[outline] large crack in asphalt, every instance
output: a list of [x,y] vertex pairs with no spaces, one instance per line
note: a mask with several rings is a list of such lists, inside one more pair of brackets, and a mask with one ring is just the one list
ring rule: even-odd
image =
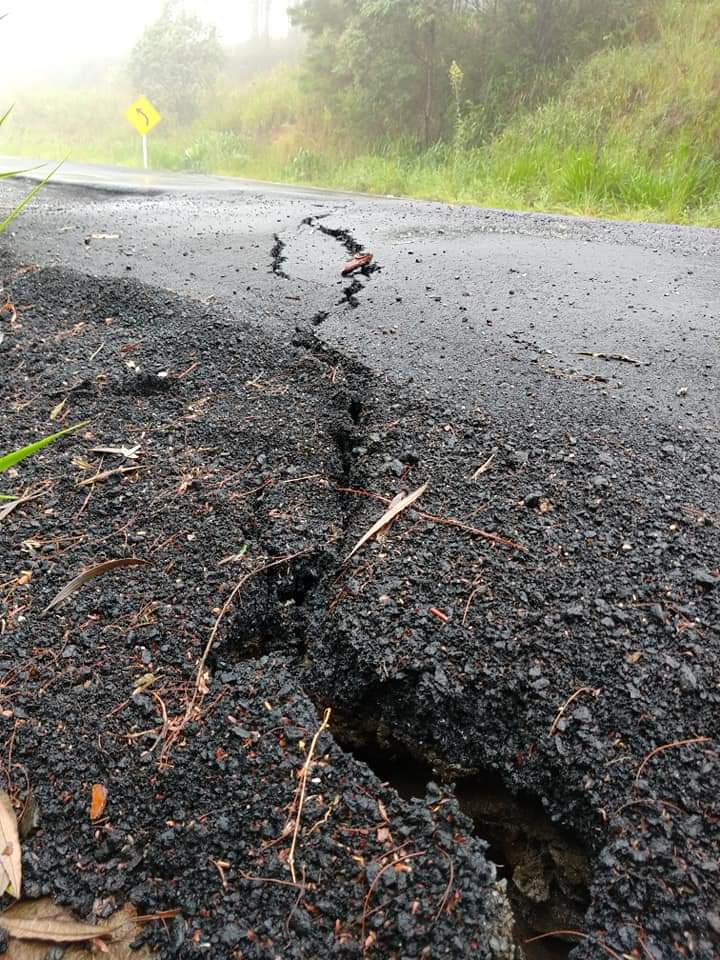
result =
[[[37,773],[41,747],[57,783],[73,778],[79,759],[66,741],[68,709],[76,727],[97,722],[83,749],[95,750],[95,733],[149,746],[140,756],[123,754],[113,789],[131,810],[123,785],[137,764],[148,766],[163,728],[160,706],[187,689],[187,675],[245,556],[290,558],[251,577],[225,619],[202,680],[224,708],[193,719],[169,785],[203,792],[200,771],[232,770],[228,726],[247,748],[248,778],[261,740],[288,721],[276,703],[298,689],[320,712],[331,706],[338,740],[401,794],[417,796],[431,780],[450,786],[486,841],[514,902],[518,937],[571,923],[581,939],[576,958],[606,953],[604,936],[627,954],[651,942],[655,957],[713,956],[712,866],[716,823],[705,784],[713,782],[717,694],[710,681],[717,651],[718,596],[709,484],[717,453],[698,435],[635,436],[603,410],[592,424],[558,403],[547,423],[505,422],[469,405],[406,396],[309,332],[281,345],[215,310],[128,283],[88,280],[52,271],[18,280],[19,323],[8,328],[7,404],[36,436],[61,390],[74,414],[93,417],[92,445],[142,440],[147,455],[131,482],[118,475],[89,498],[66,473],[95,469],[79,458],[59,472],[48,510],[36,518],[26,506],[10,516],[18,575],[41,609],[70,572],[110,555],[149,549],[148,585],[128,577],[121,591],[83,592],[60,617],[45,624],[63,682],[49,691],[59,699],[42,727],[47,681],[35,665],[20,700],[13,756]],[[431,487],[388,533],[348,561],[349,551],[397,493],[430,479]],[[48,873],[65,869],[67,846],[44,837],[28,856],[33,891],[81,881]],[[43,654],[24,606],[3,625],[6,670]],[[111,871],[137,866],[129,841],[95,836],[87,825],[88,863],[97,839]],[[145,804],[163,806],[165,821],[198,823],[153,775]],[[143,371],[172,370],[167,390],[143,390],[127,359]],[[59,824],[69,809],[48,780],[41,799]],[[147,857],[160,874],[175,838],[166,831]],[[147,674],[172,678],[153,695],[130,693]],[[132,889],[148,912],[159,907],[148,878]],[[80,785],[97,781],[108,762],[100,746]],[[263,843],[253,841],[237,853],[265,869]],[[93,902],[95,873],[87,871],[81,906]],[[543,941],[550,955],[567,955],[569,943]],[[477,860],[478,889],[486,895],[489,874]],[[260,815],[259,835],[272,847],[274,834]],[[126,642],[110,670],[106,649]],[[73,810],[87,820],[79,786]],[[434,814],[447,802],[439,790],[430,806]],[[492,472],[476,477],[492,450]],[[443,897],[434,924],[450,915]],[[139,716],[128,734],[124,710]],[[208,792],[203,803],[219,806],[218,793]],[[676,904],[673,883],[683,889],[683,904]]]
[[[437,781],[456,795],[462,811],[475,823],[477,836],[487,844],[487,855],[494,861],[500,881],[506,885],[514,916],[513,927],[517,946],[529,960],[556,960],[567,957],[575,941],[564,934],[545,936],[547,930],[580,930],[589,902],[590,852],[580,837],[555,825],[535,794],[513,794],[490,767],[459,778],[454,766],[436,753],[425,755],[415,744],[413,752],[382,728],[379,710],[383,697],[393,697],[392,687],[379,686],[368,700],[374,702],[352,715],[317,690],[313,697],[319,717],[329,704],[334,713],[332,732],[337,742],[405,798],[424,797]],[[289,671],[307,669],[312,659],[313,636],[327,628],[328,613],[337,599],[342,570],[337,557],[348,549],[346,536],[330,551],[323,548],[287,567],[270,570],[257,579],[231,616],[224,656],[231,660],[251,661],[277,653],[285,657]],[[332,426],[328,428],[337,449],[339,470],[332,480],[339,488],[364,487],[368,480],[356,461],[356,453],[368,442],[362,419],[375,413],[371,396],[372,374],[311,334],[294,338],[294,343],[332,371],[342,362],[350,372],[350,388],[336,395]],[[358,506],[343,509],[339,523],[345,535],[360,511]],[[214,659],[214,669],[223,670],[223,659]],[[540,942],[526,942],[542,935]]]
[[[591,879],[590,854],[580,838],[569,831],[560,829],[549,817],[536,796],[510,792],[496,773],[488,769],[472,776],[448,781],[461,809],[475,824],[476,835],[488,844],[487,855],[496,865],[499,879],[506,881],[509,900],[513,911],[516,942],[529,960],[554,960],[568,955],[574,943],[572,938],[560,934],[529,943],[535,937],[548,931],[583,929],[585,914],[590,903],[589,888]],[[405,799],[425,796],[433,782],[444,781],[441,772],[421,758],[413,757],[402,745],[370,737],[347,717],[343,717],[335,724],[334,733],[338,742],[366,764]]]
[[287,258],[284,252],[286,244],[277,233],[274,236],[274,242],[270,252],[271,256],[271,273],[284,279],[289,279],[289,276],[283,268],[283,264],[286,262]]
[[[348,229],[328,227],[321,221],[331,214],[316,216],[307,216],[300,221],[299,227],[308,227],[339,243],[350,257],[355,257],[366,249]],[[346,306],[355,310],[360,304],[359,295],[366,286],[358,277],[362,276],[365,281],[382,268],[375,260],[357,271],[342,289],[342,296],[335,306]],[[287,262],[286,250],[288,243],[275,233],[274,243],[271,249],[271,271],[276,275],[286,279],[290,278],[283,265]],[[312,326],[320,326],[329,316],[329,310],[317,310],[310,319]]]
[[[471,687],[451,692],[443,664],[449,648],[431,643],[426,651],[435,664],[435,681],[443,695],[420,693],[421,673],[403,667],[395,680],[392,667],[382,663],[371,667],[362,648],[376,640],[407,636],[409,628],[398,634],[391,620],[380,614],[364,619],[376,635],[358,633],[358,621],[352,618],[349,635],[333,616],[346,598],[357,604],[367,581],[379,577],[372,557],[349,571],[336,561],[337,551],[321,573],[316,566],[305,580],[313,585],[302,601],[304,638],[296,635],[289,653],[319,711],[330,705],[335,712],[338,740],[405,796],[422,795],[431,780],[454,785],[461,807],[475,822],[478,836],[486,840],[502,876],[507,878],[519,945],[538,933],[546,938],[525,948],[533,958],[566,957],[595,917],[607,912],[607,888],[593,878],[599,856],[613,863],[605,830],[589,826],[597,814],[571,781],[545,772],[526,778],[519,772],[507,779],[497,772],[508,769],[508,742],[490,740],[477,752],[463,744],[463,729],[512,730],[518,692],[515,683],[499,684],[491,709],[502,721],[494,725],[486,705],[477,713]],[[359,400],[344,409],[344,425],[332,431],[342,469],[336,479],[346,487],[361,491],[377,483],[377,474],[365,472],[362,457],[378,438],[368,426],[382,417],[372,396],[377,384],[367,375],[357,390]],[[555,511],[555,502],[534,490],[519,503],[524,511]],[[407,449],[398,460],[384,464],[399,477],[408,477],[419,456]],[[465,615],[474,599],[487,593],[488,571],[484,572],[472,580]],[[399,581],[390,579],[376,591],[377,602],[391,605]],[[341,523],[347,538],[339,544],[344,552],[352,545],[352,524],[360,515],[355,508]],[[531,763],[535,745],[519,742],[515,766]],[[548,685],[541,668],[530,666],[528,683],[543,691]],[[550,739],[563,751],[564,705],[557,726],[553,723]],[[582,680],[575,666],[576,692],[592,698],[600,693]],[[592,714],[582,702],[573,706],[576,723],[585,724]],[[582,605],[570,604],[563,618],[572,625],[582,613]],[[509,463],[522,470],[525,453],[509,448]],[[552,594],[535,594],[539,617]],[[346,361],[333,350],[326,359],[330,368]],[[292,585],[276,600],[292,607]],[[321,356],[326,349],[316,338],[310,344],[314,356]],[[595,903],[589,891],[602,891],[603,907]],[[590,769],[584,779],[591,794],[595,777]],[[507,578],[508,570],[497,567],[498,583]],[[596,602],[599,615],[609,610],[604,600]],[[522,559],[513,574],[523,583]],[[589,489],[601,490],[601,481],[595,475]],[[547,937],[548,930],[576,932]],[[520,589],[520,604],[533,605]],[[645,530],[647,522],[641,510],[637,520]],[[589,503],[591,514],[599,504],[591,495]],[[242,633],[235,633],[235,645],[242,647]],[[441,735],[442,728],[452,729],[452,738]],[[276,631],[270,649],[278,650]],[[528,730],[519,736],[533,739]]]

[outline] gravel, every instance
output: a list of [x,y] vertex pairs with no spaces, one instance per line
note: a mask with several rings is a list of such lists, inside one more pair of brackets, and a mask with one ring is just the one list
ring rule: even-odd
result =
[[[479,956],[512,957],[507,901],[481,841],[452,798],[452,780],[495,773],[513,793],[536,797],[554,823],[573,833],[591,856],[590,905],[572,957],[633,956],[716,958],[719,952],[718,709],[718,445],[704,433],[669,425],[640,431],[620,412],[558,405],[544,418],[407,394],[305,332],[290,343],[215,307],[127,281],[97,280],[59,269],[22,273],[5,269],[18,320],[3,319],[1,449],[10,449],[53,430],[50,414],[63,400],[62,425],[88,419],[88,426],[3,477],[5,490],[39,493],[3,519],[3,641],[0,656],[0,722],[7,744],[1,772],[22,803],[28,781],[41,810],[40,829],[24,842],[25,894],[54,896],[88,918],[129,899],[144,913],[178,908],[174,921],[147,925],[147,936],[166,957]],[[337,745],[332,731],[430,764],[439,783],[416,800],[404,800]],[[299,837],[299,886],[288,886],[289,833],[300,771],[325,705],[334,713],[317,746]],[[40,613],[65,582],[94,563],[129,555],[152,561],[96,579],[46,618]],[[390,529],[345,563],[350,550],[394,496],[428,481],[428,490]],[[79,487],[78,483],[124,462],[91,449],[140,443],[138,470]],[[94,824],[88,818],[90,787],[98,781],[109,788],[106,817]],[[199,677],[195,668],[224,605],[240,581]],[[200,708],[183,727],[186,705],[199,688]],[[493,462],[475,481],[471,477],[495,450]]]

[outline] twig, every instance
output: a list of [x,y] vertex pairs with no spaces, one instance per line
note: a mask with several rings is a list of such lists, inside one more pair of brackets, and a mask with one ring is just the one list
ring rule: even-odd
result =
[[496,451],[493,451],[486,461],[471,475],[471,480],[475,481],[483,474],[488,471],[490,467],[494,461],[496,456]]
[[103,482],[112,476],[117,475],[122,475],[138,471],[143,468],[139,466],[125,466],[107,470],[96,474],[79,482],[78,486],[83,487],[91,485],[99,482]]
[[158,692],[154,690],[147,691],[159,705],[162,722],[162,726],[155,741],[143,754],[149,755],[154,751],[158,744],[166,735],[169,725],[169,721],[166,707],[164,701]]
[[363,902],[363,911],[361,921],[361,937],[360,941],[363,946],[363,956],[366,952],[365,944],[366,938],[365,933],[369,902],[376,885],[380,878],[386,870],[402,862],[425,855],[429,851],[418,851],[400,856],[382,866],[373,879]]
[[466,625],[467,618],[473,601],[483,584],[482,577],[478,577],[473,583],[473,588],[468,597],[464,610],[462,621],[462,626]]
[[288,859],[293,883],[297,882],[294,859],[296,846],[302,815],[305,797],[307,778],[317,744],[319,738],[328,725],[331,714],[331,708],[326,708],[323,719],[312,740],[301,774],[301,786],[291,844]]
[[173,918],[179,914],[180,912],[179,908],[172,908],[153,914],[141,915],[133,917],[133,921],[137,923],[145,923],[163,919],[168,919]]
[[446,908],[451,894],[454,881],[454,862],[448,853],[440,847],[436,845],[436,849],[447,859],[449,866],[449,876],[448,883],[433,921],[435,923]]
[[290,933],[290,925],[292,918],[304,895],[305,891],[305,868],[303,865],[302,870],[302,879],[297,897],[289,914],[285,922],[285,929],[289,936]]
[[390,504],[392,499],[367,490],[349,487],[336,487],[336,492],[351,494],[357,496],[361,496],[377,500],[386,504]]
[[291,478],[279,481],[280,484],[292,484],[300,482],[304,482],[309,480],[318,479],[323,479],[322,474],[318,474],[314,474],[298,477]]
[[196,369],[200,365],[199,362],[194,362],[187,368],[183,372],[176,374],[171,375],[173,379],[179,380],[183,379]]
[[574,936],[584,940],[592,940],[614,960],[624,960],[623,956],[619,954],[611,948],[599,938],[593,937],[581,931],[560,929],[562,930],[555,930],[529,938],[523,941],[525,944],[534,942],[551,937],[570,936]]
[[338,794],[328,806],[326,812],[322,818],[318,819],[306,833],[306,837],[308,837],[314,832],[326,823],[327,823],[334,810],[340,802],[340,797]]
[[313,547],[292,554],[281,557],[257,567],[249,572],[238,581],[223,605],[214,624],[196,670],[192,696],[181,719],[177,724],[160,752],[161,763],[165,764],[173,745],[178,739],[184,728],[191,719],[198,702],[205,695],[203,676],[206,664],[222,622],[230,607],[238,594],[249,580],[265,571],[288,562],[298,557],[310,553]]
[[76,515],[75,519],[79,519],[82,515],[87,507],[88,504],[92,498],[94,493],[94,486],[91,486],[88,491],[84,499],[80,509]]
[[[452,518],[443,517],[422,511],[416,509],[416,514],[420,519],[459,529],[499,545],[522,551],[527,550],[524,546],[500,535],[474,527]],[[337,492],[375,499],[386,504],[390,504],[392,500],[373,492],[361,489],[348,487],[335,487]]]
[[272,878],[253,875],[242,871],[238,871],[240,875],[246,880],[275,884],[292,887],[301,887],[301,884],[293,881],[289,881],[276,878]]
[[635,785],[637,786],[642,772],[648,763],[659,753],[666,750],[684,746],[708,742],[712,739],[706,736],[701,736],[682,740],[676,741],[661,745],[653,749],[643,760],[638,768],[635,778]]
[[633,806],[646,804],[648,805],[657,804],[661,806],[665,806],[682,814],[688,815],[687,811],[683,808],[669,801],[657,798],[641,798],[626,802],[614,811],[611,816],[615,817],[629,807]]
[[520,544],[510,539],[488,531],[468,525],[453,518],[448,518],[426,513],[422,511],[416,511],[419,518],[443,525],[459,529],[493,543],[524,552],[526,548]]
[[600,688],[581,687],[574,692],[562,705],[558,711],[549,729],[549,736],[553,736],[557,732],[557,727],[563,715],[576,698],[582,694],[585,693],[598,697],[601,691]]

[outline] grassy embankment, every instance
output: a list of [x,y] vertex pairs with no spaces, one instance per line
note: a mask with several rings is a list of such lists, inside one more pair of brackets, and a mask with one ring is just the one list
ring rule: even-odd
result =
[[[560,96],[532,112],[516,117],[499,137],[485,146],[468,149],[442,143],[420,155],[389,147],[351,154],[341,150],[333,136],[333,118],[320,110],[302,93],[296,69],[280,67],[242,89],[221,91],[192,130],[172,130],[167,124],[151,135],[151,156],[154,166],[309,183],[372,192],[512,208],[552,210],[604,216],[720,226],[720,0],[667,0],[656,40],[598,54],[581,66]],[[48,96],[40,90],[18,97],[17,107],[3,135],[4,151],[30,155],[70,155],[77,160],[138,165],[140,158],[139,142],[120,115],[132,96],[118,83],[97,92]]]

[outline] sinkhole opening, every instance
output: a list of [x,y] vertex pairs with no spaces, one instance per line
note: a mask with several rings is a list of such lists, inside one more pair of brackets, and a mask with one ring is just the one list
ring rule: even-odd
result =
[[[456,780],[456,794],[461,810],[474,821],[476,835],[489,845],[485,855],[496,864],[498,879],[506,879],[508,895],[515,919],[514,938],[528,960],[565,960],[576,943],[576,939],[551,936],[532,942],[526,941],[551,931],[565,929],[582,929],[584,915],[589,905],[590,854],[579,838],[553,823],[537,798],[530,795],[513,795],[503,784],[499,776],[492,771]],[[424,798],[428,782],[441,779],[429,764],[413,757],[402,748],[365,741],[359,747],[354,736],[346,740],[333,728],[339,743],[405,799]]]

